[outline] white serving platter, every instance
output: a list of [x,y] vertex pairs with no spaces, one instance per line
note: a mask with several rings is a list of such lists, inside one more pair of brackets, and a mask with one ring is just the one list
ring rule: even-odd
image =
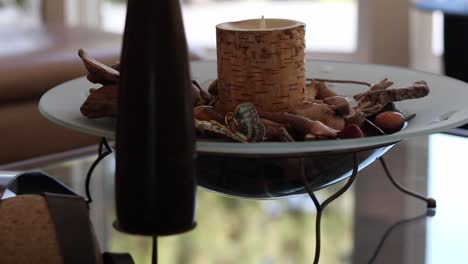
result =
[[[407,113],[416,113],[416,117],[410,120],[407,127],[403,130],[394,134],[356,139],[325,140],[319,141],[285,143],[281,142],[250,143],[250,144],[230,142],[197,141],[196,148],[198,152],[229,155],[288,155],[311,154],[323,152],[344,152],[387,145],[413,137],[445,131],[468,123],[468,84],[464,82],[449,77],[412,70],[405,68],[381,65],[347,63],[326,61],[306,61],[306,77],[312,78],[356,80],[376,83],[386,77],[395,83],[391,88],[404,87],[409,85],[418,80],[425,80],[428,84],[431,91],[427,97],[395,103],[398,109]],[[79,131],[112,139],[114,138],[115,120],[111,118],[89,119],[83,116],[79,110],[89,93],[89,88],[98,86],[87,81],[84,76],[64,83],[53,88],[43,95],[39,104],[39,110],[45,117],[58,124]],[[200,83],[206,83],[210,80],[216,79],[217,73],[217,66],[216,61],[191,62],[192,78]],[[334,84],[330,87],[341,95],[350,96],[365,91],[368,87],[350,84]]]

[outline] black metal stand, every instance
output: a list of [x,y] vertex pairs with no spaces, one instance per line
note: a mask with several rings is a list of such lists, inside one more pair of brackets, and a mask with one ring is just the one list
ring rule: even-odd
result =
[[98,148],[98,155],[97,159],[93,162],[88,171],[86,178],[85,185],[85,189],[87,198],[87,202],[89,205],[92,201],[92,197],[90,191],[90,183],[93,172],[95,168],[99,163],[100,161],[113,152],[113,151],[108,142],[106,138],[102,137]]
[[[92,198],[90,191],[90,186],[91,178],[93,174],[95,167],[107,156],[113,152],[113,150],[108,142],[106,138],[102,137],[98,147],[98,156],[94,162],[92,164],[89,169],[86,177],[85,186],[85,190],[87,198],[87,203],[89,204],[93,201]],[[152,258],[151,260],[152,264],[157,264],[157,236],[153,236],[152,239]]]
[[[318,264],[319,262],[321,247],[321,222],[322,214],[327,205],[328,205],[348,190],[354,181],[358,173],[359,162],[358,153],[354,151],[353,156],[353,167],[352,174],[344,186],[324,201],[325,202],[320,203],[308,183],[307,180],[304,166],[302,166],[303,170],[301,176],[305,189],[312,200],[317,210],[316,223],[316,244],[315,249],[314,264]],[[425,201],[429,212],[437,207],[435,199],[426,197],[416,192],[407,189],[402,186],[395,179],[391,174],[382,156],[379,159],[387,177],[394,186],[403,193],[421,200]],[[106,138],[103,137],[99,143],[98,156],[88,171],[85,184],[87,199],[88,204],[92,202],[92,198],[90,192],[90,181],[94,170],[101,160],[113,152]],[[374,261],[384,242],[389,235],[397,226],[417,220],[430,214],[428,213],[424,214],[424,215],[400,221],[395,224],[388,229],[377,247],[369,263]],[[157,236],[152,236],[152,263],[157,264]]]
[[[318,264],[319,262],[321,247],[321,220],[322,214],[326,206],[328,205],[346,191],[347,191],[354,181],[358,173],[359,160],[357,152],[353,152],[353,169],[352,174],[344,186],[322,203],[319,202],[307,181],[305,170],[302,171],[301,176],[305,189],[312,200],[317,210],[316,223],[316,244],[315,249],[314,264]],[[429,212],[431,210],[433,211],[436,207],[436,203],[435,199],[426,197],[420,194],[405,188],[398,183],[391,174],[382,156],[379,159],[387,177],[396,188],[405,194],[416,198],[425,201]],[[390,234],[385,234],[382,240],[376,250],[378,252],[386,238]],[[389,233],[400,224],[397,223],[386,232]],[[421,216],[414,219],[410,219],[402,222],[405,223],[421,218]],[[377,253],[376,252],[369,263],[372,263]],[[429,214],[424,214],[425,216]]]
[[157,264],[158,260],[157,247],[157,236],[153,236],[152,243],[152,264]]
[[316,242],[314,262],[312,263],[316,264],[319,262],[321,245],[321,219],[322,213],[326,206],[345,192],[352,184],[357,176],[359,161],[357,153],[353,153],[353,161],[354,159],[353,167],[353,171],[351,176],[345,185],[339,190],[334,194],[327,199],[321,204],[316,197],[314,193],[308,184],[306,178],[305,171],[303,171],[301,176],[306,190],[309,195],[314,203],[317,210],[316,225]]
[[427,197],[424,196],[416,192],[407,189],[402,186],[395,179],[391,174],[382,156],[379,159],[387,177],[395,187],[403,193],[421,200],[425,201],[427,205],[427,208],[432,208],[432,209],[436,208],[436,203],[435,199]]

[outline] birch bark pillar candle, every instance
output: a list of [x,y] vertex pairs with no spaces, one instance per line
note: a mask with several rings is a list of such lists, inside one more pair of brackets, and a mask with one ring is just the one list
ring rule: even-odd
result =
[[233,111],[238,104],[244,102],[252,102],[259,111],[292,111],[299,105],[303,104],[305,100],[305,24],[297,21],[284,19],[266,19],[262,18],[217,24],[216,29],[217,42],[218,90],[219,101],[217,105],[218,110],[225,112]]

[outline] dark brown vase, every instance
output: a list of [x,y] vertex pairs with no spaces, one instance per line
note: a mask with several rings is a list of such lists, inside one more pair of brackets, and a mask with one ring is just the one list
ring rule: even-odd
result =
[[169,235],[184,232],[195,227],[194,214],[196,187],[194,168],[195,164],[195,136],[193,125],[191,86],[187,46],[183,26],[179,1],[169,0],[129,0],[121,59],[121,77],[116,135],[116,188],[117,228],[128,233],[147,235]]

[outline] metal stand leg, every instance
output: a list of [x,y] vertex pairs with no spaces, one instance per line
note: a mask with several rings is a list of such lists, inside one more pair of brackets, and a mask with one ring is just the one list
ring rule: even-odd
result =
[[353,153],[353,171],[351,176],[345,185],[339,190],[334,194],[327,199],[321,204],[320,203],[308,183],[305,172],[305,168],[306,167],[302,166],[303,170],[301,175],[305,189],[311,198],[317,210],[316,225],[316,242],[314,262],[312,263],[316,264],[319,262],[321,245],[321,219],[322,213],[326,206],[345,192],[352,184],[357,176],[359,161],[357,153]]
[[[113,151],[108,142],[106,138],[102,137],[100,142],[99,145],[98,151],[98,155],[97,159],[93,162],[88,171],[86,178],[85,185],[85,189],[87,198],[87,202],[89,205],[92,201],[92,199],[90,191],[90,182],[92,174],[95,168],[103,158],[104,158],[113,152]],[[105,151],[102,149],[105,148]]]
[[427,205],[427,208],[436,208],[436,200],[432,198],[426,197],[420,194],[405,188],[399,184],[391,174],[382,156],[379,159],[381,163],[386,175],[394,186],[399,190],[404,193],[419,199],[425,201]]
[[[353,153],[353,171],[351,176],[345,185],[321,204],[316,197],[313,190],[308,184],[304,166],[302,166],[303,169],[301,177],[306,190],[313,202],[317,210],[316,225],[316,243],[314,260],[313,264],[317,264],[319,262],[321,246],[321,219],[323,211],[327,205],[344,193],[353,183],[357,175],[358,171],[359,161],[357,153]],[[435,211],[436,205],[435,199],[426,197],[420,194],[405,188],[394,179],[391,174],[383,158],[379,158],[386,175],[394,186],[403,193],[417,198],[426,202],[428,210],[424,215],[400,221],[389,228],[385,233],[369,263],[373,263],[384,242],[394,229],[402,225],[422,218],[428,216],[433,216]]]
[[152,253],[152,264],[157,264],[158,260],[157,253],[157,236],[153,236]]

